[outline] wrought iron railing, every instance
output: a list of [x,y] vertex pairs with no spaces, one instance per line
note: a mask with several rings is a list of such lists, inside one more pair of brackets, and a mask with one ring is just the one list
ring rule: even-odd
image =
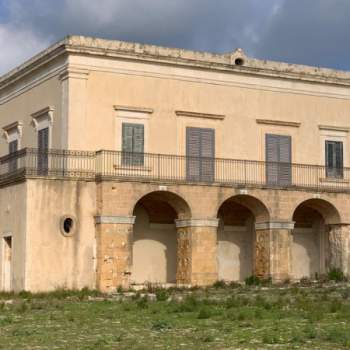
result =
[[[330,191],[345,192],[350,191],[350,168],[343,168],[332,171],[324,166],[300,164],[279,163],[258,161],[197,157],[192,157],[160,154],[132,153],[104,150],[95,152],[85,151],[51,150],[42,150],[26,148],[0,158],[0,184],[4,184],[30,177],[51,177],[81,179],[93,181],[104,179],[124,179],[138,181],[158,181],[164,183],[197,183],[249,187],[311,189],[318,191]],[[334,177],[326,177],[329,173],[338,175]]]

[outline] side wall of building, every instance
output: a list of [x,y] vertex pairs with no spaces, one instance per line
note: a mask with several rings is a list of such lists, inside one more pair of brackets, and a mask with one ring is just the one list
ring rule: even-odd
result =
[[[28,236],[27,235],[27,202],[26,198],[27,190],[27,183],[25,182],[0,189],[0,290],[8,290],[12,289],[18,291],[27,289],[27,273],[26,269]],[[9,248],[8,244],[12,245]]]
[[[28,222],[27,226],[28,240],[28,289],[32,291],[45,291],[60,288],[78,289],[86,287],[95,288],[95,257],[96,251],[94,218],[96,201],[95,194],[95,182],[50,180],[37,180],[28,180]],[[62,219],[66,217],[73,218],[73,228],[68,235],[63,232]]]

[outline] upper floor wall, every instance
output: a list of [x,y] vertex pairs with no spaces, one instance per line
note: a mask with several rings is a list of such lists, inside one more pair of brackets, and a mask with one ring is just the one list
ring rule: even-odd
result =
[[19,147],[38,147],[39,129],[49,127],[48,147],[81,150],[96,150],[101,149],[122,150],[123,136],[123,124],[137,124],[143,126],[144,137],[143,152],[186,155],[186,131],[188,127],[214,130],[214,156],[220,158],[266,160],[266,134],[289,136],[291,141],[291,162],[325,165],[325,141],[342,142],[344,166],[350,166],[349,137],[350,87],[331,78],[309,79],[302,72],[297,76],[289,77],[267,72],[262,73],[253,65],[245,70],[219,69],[209,62],[206,68],[193,61],[191,66],[147,59],[126,56],[118,58],[75,52],[57,58],[20,81],[12,84],[17,88],[0,89],[0,124],[5,137],[0,140],[0,155],[7,154],[15,131],[20,139]]

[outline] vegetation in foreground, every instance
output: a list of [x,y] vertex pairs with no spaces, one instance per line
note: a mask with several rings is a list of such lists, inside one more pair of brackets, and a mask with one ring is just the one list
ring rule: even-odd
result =
[[218,282],[211,288],[183,290],[177,289],[166,290],[150,286],[148,290],[137,292],[128,292],[107,296],[94,291],[72,291],[58,290],[52,293],[32,294],[25,292],[18,294],[0,294],[0,349],[186,349],[350,349],[350,285],[343,282],[339,284],[307,283],[297,285],[269,286],[262,284],[248,286]]

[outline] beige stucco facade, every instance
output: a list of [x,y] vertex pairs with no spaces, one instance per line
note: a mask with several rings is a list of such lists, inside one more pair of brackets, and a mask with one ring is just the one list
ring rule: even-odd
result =
[[[10,289],[39,291],[60,288],[99,288],[110,292],[118,287],[144,283],[206,285],[219,280],[242,280],[253,274],[278,280],[323,274],[330,268],[337,267],[349,274],[350,176],[349,114],[350,110],[350,73],[253,59],[239,50],[221,55],[81,37],[67,37],[9,73],[0,78],[0,125],[4,134],[0,144],[0,156],[7,156],[10,141],[18,140],[18,149],[38,148],[38,132],[49,129],[48,149],[68,150],[73,152],[50,154],[47,159],[48,173],[33,172],[41,160],[27,153],[20,154],[15,169],[25,171],[2,181],[0,191],[0,289],[8,289],[10,276]],[[186,128],[212,129],[214,134],[215,176],[221,180],[201,183],[186,178],[186,145]],[[266,185],[266,134],[289,136],[291,140],[291,164],[290,174],[292,182],[277,188]],[[147,154],[141,167],[132,167],[121,164],[123,122],[144,125],[143,151]],[[325,175],[325,141],[342,143],[342,178],[331,178]],[[68,235],[61,230],[65,217],[74,220],[73,229]],[[0,176],[6,176],[11,163],[3,157],[0,166]],[[165,162],[158,154],[171,155]]]

